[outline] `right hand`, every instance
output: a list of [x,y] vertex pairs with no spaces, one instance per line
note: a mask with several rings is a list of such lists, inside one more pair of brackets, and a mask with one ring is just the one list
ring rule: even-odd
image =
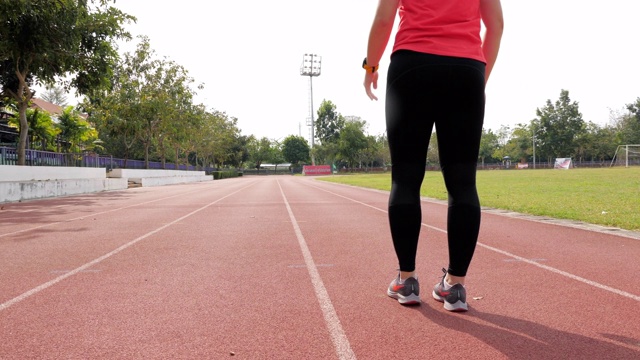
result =
[[372,100],[378,100],[378,99],[373,93],[372,89],[377,89],[378,73],[379,75],[378,71],[372,73],[368,71],[365,74],[364,85],[367,96]]

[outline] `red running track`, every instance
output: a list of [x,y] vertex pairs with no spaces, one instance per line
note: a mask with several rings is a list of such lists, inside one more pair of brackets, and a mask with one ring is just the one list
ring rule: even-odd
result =
[[640,239],[509,216],[492,211],[484,212],[479,244],[467,280],[470,312],[448,313],[430,295],[430,288],[438,281],[447,262],[445,204],[425,200],[417,269],[422,286],[422,306],[405,308],[385,294],[397,266],[389,233],[386,210],[387,193],[289,176],[235,178],[203,183],[148,188],[0,205],[0,359],[418,359],[441,358],[476,359],[640,359]]

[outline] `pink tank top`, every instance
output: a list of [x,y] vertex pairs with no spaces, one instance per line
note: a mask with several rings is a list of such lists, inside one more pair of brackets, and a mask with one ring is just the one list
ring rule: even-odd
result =
[[486,62],[481,48],[482,42],[480,34],[481,27],[480,0],[400,0],[399,14],[400,22],[394,44],[393,51],[405,49],[425,53],[448,56],[468,58]]

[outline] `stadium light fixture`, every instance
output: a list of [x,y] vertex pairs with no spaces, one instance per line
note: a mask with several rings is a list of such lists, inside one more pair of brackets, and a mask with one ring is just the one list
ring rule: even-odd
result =
[[[314,123],[313,92],[312,78],[315,77],[320,76],[321,72],[321,65],[322,59],[320,55],[314,54],[304,54],[302,64],[300,68],[300,76],[309,76],[309,87],[310,109],[309,107],[310,115],[310,121],[307,125],[311,127],[311,150],[314,146],[315,137],[314,130]],[[312,154],[312,162],[315,166],[315,161]]]

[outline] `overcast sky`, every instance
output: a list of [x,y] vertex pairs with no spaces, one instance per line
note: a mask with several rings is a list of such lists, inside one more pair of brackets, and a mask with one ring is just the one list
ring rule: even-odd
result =
[[[197,83],[204,83],[204,90],[198,91],[197,102],[237,118],[242,134],[279,140],[291,134],[309,137],[306,120],[309,116],[309,78],[299,75],[304,53],[313,53],[322,56],[322,75],[313,78],[313,103],[315,112],[323,99],[331,100],[343,116],[358,116],[367,121],[369,135],[384,133],[384,90],[392,38],[382,61],[377,103],[370,101],[364,92],[362,60],[366,54],[366,43],[378,0],[284,0],[274,1],[118,0],[114,6],[138,18],[138,22],[127,27],[133,35],[147,35],[158,56],[165,56],[186,68]],[[502,0],[505,28],[501,51],[487,88],[487,108],[484,128],[496,130],[502,126],[528,122],[536,117],[536,109],[543,107],[548,99],[557,100],[562,89],[568,90],[571,100],[578,102],[585,121],[607,124],[610,110],[619,110],[640,97],[640,72],[638,68],[638,43],[637,16],[640,11],[640,2],[628,0],[610,0],[606,2],[575,0]],[[137,40],[121,46],[121,52],[133,51]]]

